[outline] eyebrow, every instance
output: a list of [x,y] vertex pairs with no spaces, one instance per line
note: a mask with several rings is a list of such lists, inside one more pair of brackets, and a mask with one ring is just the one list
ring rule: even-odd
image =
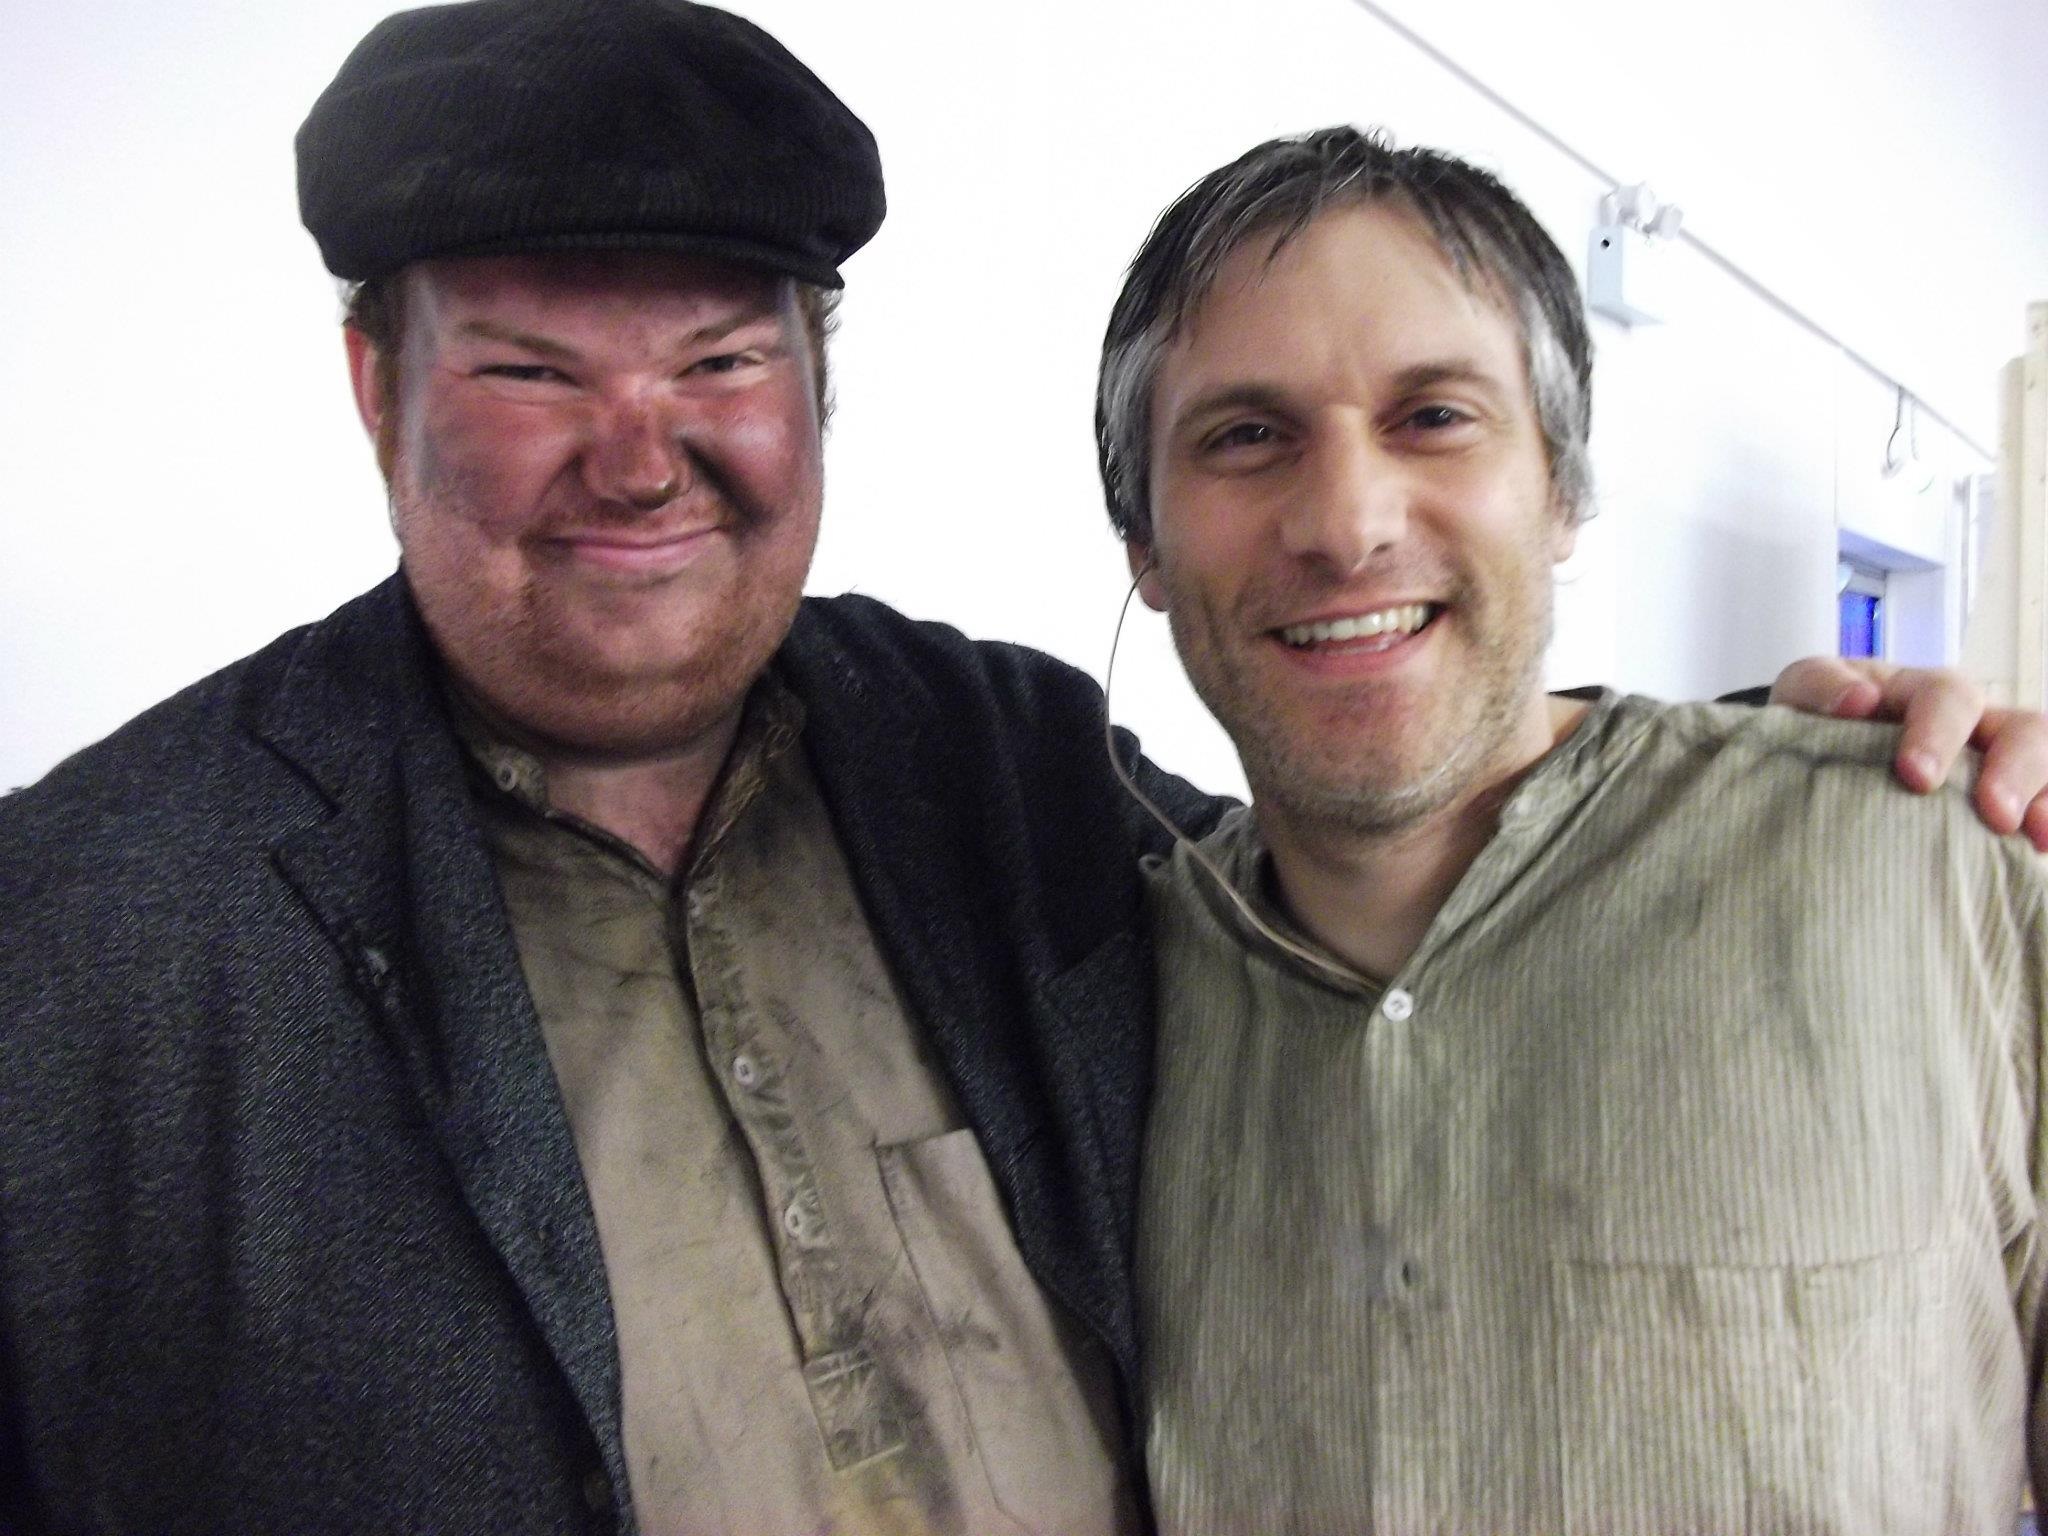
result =
[[[548,337],[484,319],[474,319],[462,323],[457,329],[457,335],[520,347],[539,356],[566,361],[578,356],[576,349]],[[775,319],[777,311],[769,307],[744,310],[722,320],[701,326],[689,333],[681,343],[682,349],[715,343],[750,325]]]
[[[1285,410],[1292,399],[1289,391],[1277,384],[1256,381],[1239,381],[1222,385],[1198,395],[1176,413],[1172,425],[1176,431],[1189,422],[1218,413],[1239,410],[1277,413]],[[1415,364],[1393,375],[1387,382],[1388,393],[1400,398],[1446,384],[1466,384],[1497,393],[1503,387],[1497,375],[1471,358],[1447,358]]]
[[539,355],[565,360],[575,356],[574,349],[546,337],[486,320],[469,320],[457,327],[457,335],[467,338],[493,341],[519,347]]
[[1175,414],[1172,425],[1175,431],[1194,420],[1221,412],[1239,410],[1274,412],[1283,410],[1288,398],[1286,391],[1275,385],[1256,382],[1238,382],[1220,386],[1198,395]]
[[1478,386],[1491,390],[1499,390],[1503,383],[1495,373],[1472,359],[1454,358],[1421,363],[1402,370],[1389,382],[1394,393],[1406,395],[1448,383],[1459,383]]

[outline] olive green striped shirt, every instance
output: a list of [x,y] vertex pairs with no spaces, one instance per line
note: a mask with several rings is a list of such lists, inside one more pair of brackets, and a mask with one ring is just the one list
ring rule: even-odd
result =
[[[1525,780],[1413,957],[1384,987],[1335,983],[1250,931],[1183,851],[1150,874],[1163,991],[1158,1074],[1141,1200],[1139,1263],[1153,1489],[1166,1533],[1921,1533],[2012,1532],[2028,1446],[2042,1467],[2040,1034],[2048,960],[2041,863],[2019,841],[1992,838],[1958,789],[1916,800],[1890,783],[1891,731],[1715,706],[1672,707],[1609,696]],[[1209,839],[1211,853],[1277,926],[1253,815],[1239,813]]]

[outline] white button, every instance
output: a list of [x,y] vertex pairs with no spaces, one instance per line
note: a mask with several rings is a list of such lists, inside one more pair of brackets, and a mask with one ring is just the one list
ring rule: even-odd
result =
[[743,1089],[752,1090],[759,1082],[759,1073],[756,1062],[750,1055],[744,1053],[734,1056],[731,1067],[733,1078]]
[[1386,994],[1381,1005],[1381,1011],[1386,1018],[1397,1023],[1405,1021],[1410,1018],[1414,1011],[1415,1005],[1412,995],[1402,989],[1393,989]]
[[783,1216],[783,1224],[790,1235],[801,1240],[805,1236],[806,1222],[804,1213],[799,1202],[793,1200],[785,1209]]

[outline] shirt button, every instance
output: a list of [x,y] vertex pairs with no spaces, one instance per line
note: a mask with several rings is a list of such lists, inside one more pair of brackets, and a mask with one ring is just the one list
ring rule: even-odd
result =
[[1386,1283],[1388,1294],[1397,1301],[1411,1301],[1419,1296],[1425,1281],[1423,1266],[1413,1257],[1399,1257],[1390,1262],[1387,1268]]
[[1393,989],[1386,994],[1381,1005],[1381,1011],[1388,1020],[1398,1023],[1408,1020],[1414,1012],[1415,1004],[1412,995],[1405,990]]
[[589,1473],[582,1481],[582,1495],[587,1506],[594,1512],[608,1508],[612,1502],[610,1481],[605,1473],[600,1470]]
[[806,1236],[808,1223],[800,1202],[793,1200],[785,1209],[783,1216],[783,1225],[791,1237],[801,1240]]
[[758,1065],[750,1055],[741,1052],[732,1059],[731,1068],[733,1079],[744,1089],[753,1090],[759,1082],[760,1076]]

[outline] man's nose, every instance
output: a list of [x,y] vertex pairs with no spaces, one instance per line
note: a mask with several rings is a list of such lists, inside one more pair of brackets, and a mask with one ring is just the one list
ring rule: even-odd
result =
[[1368,431],[1355,428],[1328,433],[1314,443],[1283,522],[1282,537],[1288,554],[1324,565],[1341,575],[1361,569],[1375,554],[1399,542],[1406,530],[1411,489],[1401,465]]
[[688,488],[693,475],[693,463],[684,426],[655,404],[640,400],[612,403],[594,425],[592,439],[583,456],[584,476],[588,489],[597,499],[645,511],[660,508]]

